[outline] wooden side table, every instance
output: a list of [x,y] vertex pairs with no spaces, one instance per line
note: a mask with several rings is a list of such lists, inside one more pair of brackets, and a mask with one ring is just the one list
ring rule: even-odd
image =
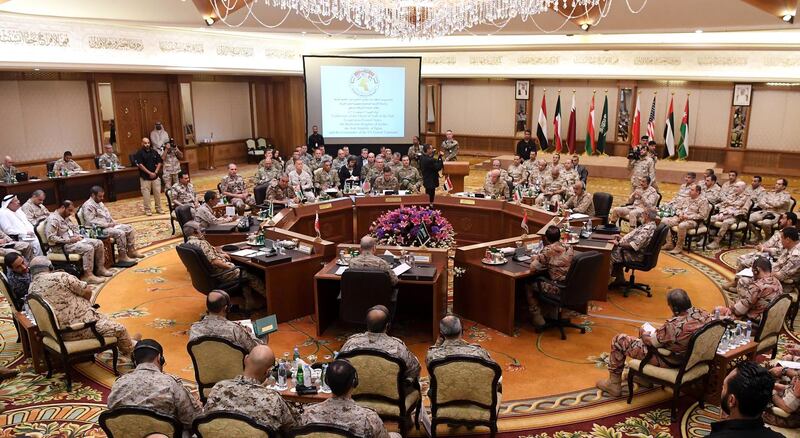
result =
[[38,373],[42,373],[47,371],[47,367],[44,358],[44,348],[42,342],[40,331],[34,322],[30,321],[24,313],[17,311],[13,311],[13,317],[17,324],[19,331],[24,356],[32,359],[34,370]]
[[731,350],[723,354],[716,354],[709,371],[709,382],[707,390],[703,395],[705,401],[716,405],[720,403],[721,393],[724,380],[728,373],[741,362],[748,360],[757,347],[757,343],[753,341],[748,342],[748,343]]

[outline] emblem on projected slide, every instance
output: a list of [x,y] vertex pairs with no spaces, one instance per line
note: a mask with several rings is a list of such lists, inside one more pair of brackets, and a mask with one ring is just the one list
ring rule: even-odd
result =
[[371,69],[360,69],[353,73],[350,79],[350,85],[352,90],[356,95],[363,96],[369,96],[374,94],[378,90],[380,83],[378,76]]

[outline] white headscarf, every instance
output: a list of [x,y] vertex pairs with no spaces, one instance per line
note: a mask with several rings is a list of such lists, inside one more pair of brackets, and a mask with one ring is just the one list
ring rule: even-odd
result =
[[16,196],[12,194],[8,194],[3,198],[1,208],[8,208],[8,206],[13,199],[17,197]]

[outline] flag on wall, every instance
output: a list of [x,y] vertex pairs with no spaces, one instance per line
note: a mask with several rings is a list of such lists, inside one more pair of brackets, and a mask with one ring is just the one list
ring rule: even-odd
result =
[[664,135],[666,147],[665,154],[665,159],[668,155],[670,157],[674,156],[675,152],[674,127],[673,100],[671,96],[667,117],[666,118]]
[[640,96],[641,95],[637,94],[636,104],[634,113],[631,125],[630,142],[631,145],[634,146],[639,143],[640,139],[641,120],[640,105]]
[[596,149],[599,154],[605,154],[606,136],[608,128],[608,100],[607,93],[604,100],[604,104],[599,127],[598,137],[596,145]]
[[540,146],[541,150],[547,150],[549,146],[548,142],[547,133],[546,106],[546,102],[545,95],[543,94],[541,107],[538,119],[537,133],[536,134],[539,141]]
[[685,107],[682,118],[680,129],[681,134],[677,151],[679,159],[686,159],[688,155],[689,147],[688,143],[689,127],[689,99],[687,95]]
[[654,96],[652,103],[647,126],[647,135],[651,141],[655,141],[655,125],[654,125],[656,109],[656,96]]
[[561,115],[560,92],[557,99],[557,100],[554,118],[554,148],[556,152],[561,153],[562,151],[561,126]]
[[567,146],[569,154],[575,154],[576,134],[576,118],[575,97],[575,93],[573,92],[571,104],[570,119],[569,117],[568,129]]
[[590,105],[589,114],[587,120],[587,126],[585,146],[585,150],[586,154],[592,155],[596,151],[595,130],[594,126],[595,124],[595,120],[594,114],[595,108],[595,104],[594,93]]

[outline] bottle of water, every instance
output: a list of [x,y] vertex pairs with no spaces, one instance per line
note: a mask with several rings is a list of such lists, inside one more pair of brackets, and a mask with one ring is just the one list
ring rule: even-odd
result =
[[749,342],[751,338],[752,334],[752,322],[748,320],[747,322],[745,334],[745,338],[747,342]]
[[293,354],[293,361],[295,361],[295,362],[300,358],[300,354],[299,349],[298,347],[294,347]]
[[719,308],[716,308],[714,314],[714,320],[719,320],[720,318],[720,312]]
[[281,389],[285,389],[287,385],[286,378],[287,380],[287,371],[285,365],[285,361],[281,360],[278,367],[278,371],[277,386]]
[[338,357],[339,353],[338,351],[334,351],[333,354],[333,358],[335,361]]
[[330,392],[330,388],[326,382],[326,377],[328,366],[326,362],[322,367],[322,371],[320,377],[321,384],[321,388],[322,392]]

